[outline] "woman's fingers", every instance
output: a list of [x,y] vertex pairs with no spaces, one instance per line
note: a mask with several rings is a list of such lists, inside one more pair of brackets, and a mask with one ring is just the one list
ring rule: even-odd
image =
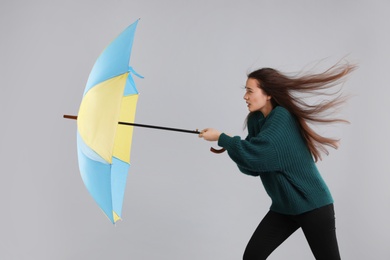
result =
[[217,130],[212,128],[206,128],[200,132],[199,137],[204,139],[208,141],[217,141],[221,133]]

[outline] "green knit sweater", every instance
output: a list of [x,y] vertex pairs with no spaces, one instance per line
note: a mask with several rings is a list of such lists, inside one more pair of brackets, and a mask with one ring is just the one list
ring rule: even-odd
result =
[[318,170],[311,154],[300,132],[299,127],[297,122],[290,112],[281,106],[276,106],[266,118],[261,112],[251,113],[248,119],[248,135],[244,141],[239,136],[231,137],[225,134],[221,134],[218,141],[218,145],[226,149],[230,157],[237,165],[241,172],[254,176],[260,176],[265,189],[272,201],[271,210],[282,214],[295,215],[299,214],[333,203],[333,200],[329,190],[321,176]]

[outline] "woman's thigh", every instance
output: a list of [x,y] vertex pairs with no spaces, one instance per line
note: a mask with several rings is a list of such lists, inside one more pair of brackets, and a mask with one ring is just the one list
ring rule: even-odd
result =
[[340,259],[339,249],[336,236],[335,219],[335,214],[333,204],[332,204],[297,216],[297,220],[302,228],[303,231],[311,249],[314,255],[317,260],[323,259],[330,260],[336,260]]
[[243,260],[258,260],[265,259],[281,244],[293,233],[299,228],[299,225],[289,216],[269,211],[260,223],[251,238],[245,250]]

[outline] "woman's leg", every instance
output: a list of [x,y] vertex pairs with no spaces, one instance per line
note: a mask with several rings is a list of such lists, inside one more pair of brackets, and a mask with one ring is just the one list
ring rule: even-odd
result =
[[281,244],[293,233],[299,228],[299,225],[289,216],[284,215],[269,211],[263,219],[255,231],[250,240],[245,250],[243,258],[245,260],[260,260],[265,259]]
[[339,250],[336,236],[335,219],[335,214],[333,204],[327,206],[296,216],[297,219],[301,226],[307,240],[314,255],[317,260],[339,260],[340,258]]

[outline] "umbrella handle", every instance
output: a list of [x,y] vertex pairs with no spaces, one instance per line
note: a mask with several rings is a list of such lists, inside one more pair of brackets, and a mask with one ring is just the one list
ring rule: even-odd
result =
[[212,147],[211,146],[210,151],[217,154],[220,154],[226,151],[226,149],[225,148],[217,149],[216,149]]

